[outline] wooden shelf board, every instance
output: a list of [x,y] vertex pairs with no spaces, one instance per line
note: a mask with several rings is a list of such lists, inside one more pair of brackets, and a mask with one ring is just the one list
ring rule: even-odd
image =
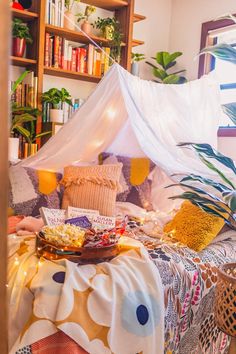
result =
[[134,39],[132,41],[132,47],[136,47],[137,46],[142,45],[146,42],[140,40]]
[[10,56],[11,64],[15,66],[20,66],[25,67],[35,65],[37,64],[37,61],[32,59],[16,57],[12,56]]
[[32,21],[38,18],[39,17],[37,13],[23,10],[13,9],[11,11],[12,15],[14,18],[16,17],[21,19],[27,22]]
[[55,68],[52,68],[44,67],[44,74],[50,75],[53,76],[62,77],[71,79],[75,79],[85,81],[97,83],[101,80],[101,77],[98,76],[94,76],[84,73],[75,72],[67,70]]
[[[88,44],[86,43],[90,43],[89,39],[81,32],[77,31],[70,30],[63,28],[55,26],[50,25],[46,25],[45,30],[46,28],[46,32],[63,37],[68,40],[78,42]],[[91,39],[93,39],[96,43],[109,46],[109,40],[108,40],[104,38],[92,35],[90,35]]]
[[124,0],[80,0],[83,2],[87,4],[91,5],[108,10],[113,11],[120,8],[127,6],[128,6],[128,2]]
[[133,22],[136,23],[142,21],[146,19],[146,16],[145,16],[138,14],[134,13],[133,18]]

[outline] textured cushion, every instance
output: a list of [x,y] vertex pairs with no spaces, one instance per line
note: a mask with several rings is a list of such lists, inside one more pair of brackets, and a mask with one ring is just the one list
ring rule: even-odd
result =
[[62,182],[65,187],[62,206],[65,210],[68,206],[90,209],[99,210],[101,215],[112,216],[115,214],[115,208],[116,196],[119,185],[119,181],[121,172],[122,164],[114,164],[116,165],[90,166],[70,166],[65,168],[63,181]]
[[123,164],[121,177],[120,182],[122,188],[121,192],[117,196],[117,201],[125,202],[129,202],[144,208],[148,210],[152,210],[151,195],[151,182],[148,178],[150,172],[154,169],[155,165],[152,161],[147,158],[131,158],[120,156],[116,156],[112,154],[104,152],[100,154],[99,159],[100,163],[104,164],[115,163],[121,162]]
[[9,208],[8,212],[15,215],[38,216],[39,214],[39,208],[43,207],[54,208],[60,208],[62,197],[62,189],[59,183],[63,175],[54,172],[37,170],[27,167],[23,167],[18,164],[16,165],[12,165],[9,169],[10,190],[9,201]]
[[200,251],[206,247],[214,239],[224,226],[224,220],[218,217],[209,214],[203,211],[198,207],[187,201],[182,204],[180,209],[175,216],[172,221],[171,221],[165,225],[164,230],[166,232],[173,232],[173,236],[174,238],[190,248],[196,251]]

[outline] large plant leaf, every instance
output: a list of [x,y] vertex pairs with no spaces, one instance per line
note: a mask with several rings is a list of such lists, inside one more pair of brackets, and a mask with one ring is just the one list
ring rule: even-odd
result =
[[178,84],[179,82],[179,76],[178,76],[174,74],[170,74],[172,75],[168,75],[163,81],[164,84]]
[[16,125],[20,125],[24,123],[31,122],[36,120],[36,117],[33,116],[27,113],[19,115],[16,115],[14,118],[12,122],[13,129]]
[[25,137],[28,142],[30,142],[29,140],[30,136],[30,132],[28,130],[21,126],[16,126],[15,129],[16,130],[24,137]]
[[210,158],[217,160],[217,161],[233,171],[236,176],[236,168],[232,159],[226,156],[215,150],[208,144],[204,144],[186,143],[179,143],[178,146],[184,147],[188,147],[193,148],[199,155],[199,153],[204,155]]
[[157,53],[156,54],[156,58],[155,59],[157,63],[163,67],[164,67],[163,54],[163,52],[159,52]]
[[236,125],[236,102],[231,102],[233,103],[230,103],[222,105],[223,110],[235,125]]
[[181,52],[175,52],[171,54],[170,55],[170,60],[171,62],[176,60],[178,57],[182,56],[183,53]]
[[22,83],[25,78],[30,72],[31,71],[24,71],[14,83],[12,88],[11,95],[15,92],[18,86]]
[[157,68],[153,68],[153,75],[163,81],[167,76],[168,75],[165,70]]
[[223,43],[218,45],[207,47],[201,50],[202,51],[198,54],[200,55],[208,53],[221,60],[227,61],[232,63],[235,64],[236,64],[236,49],[230,45],[225,43]]
[[208,185],[214,188],[220,192],[232,191],[230,188],[220,183],[218,183],[214,181],[211,179],[205,178],[201,176],[193,174],[191,174],[181,179],[180,183],[188,181],[198,182],[205,185]]

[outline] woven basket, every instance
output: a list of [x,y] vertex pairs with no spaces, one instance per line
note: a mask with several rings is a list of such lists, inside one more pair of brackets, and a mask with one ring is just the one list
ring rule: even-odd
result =
[[216,289],[215,315],[216,323],[219,328],[225,333],[233,337],[236,337],[236,263],[229,263],[222,266],[218,270],[218,277]]

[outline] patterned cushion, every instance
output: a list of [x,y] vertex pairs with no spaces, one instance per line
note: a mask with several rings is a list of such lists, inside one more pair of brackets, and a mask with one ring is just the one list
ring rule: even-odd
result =
[[65,168],[63,181],[62,182],[65,187],[65,191],[63,197],[62,208],[66,209],[69,206],[90,209],[99,210],[100,214],[106,216],[111,216],[115,215],[115,206],[116,196],[118,188],[122,165],[120,164],[113,165],[107,165],[101,166],[97,165],[87,166],[70,166]]
[[101,164],[117,163],[121,162],[123,164],[121,177],[120,179],[120,183],[122,187],[122,191],[117,195],[117,201],[126,202],[130,202],[134,204],[144,208],[148,210],[152,210],[151,195],[151,182],[148,178],[150,172],[154,169],[155,165],[152,161],[147,158],[130,158],[122,156],[116,156],[112,154],[103,152],[99,156],[99,160]]
[[220,232],[224,225],[224,220],[218,217],[209,214],[203,211],[198,207],[187,201],[185,201],[173,219],[173,220],[166,224],[164,228],[164,232],[172,232],[174,239],[179,241],[183,244],[196,251],[200,251],[207,247],[211,242]]
[[9,171],[10,188],[9,203],[9,210],[8,212],[16,215],[37,216],[39,215],[39,208],[43,207],[54,208],[60,208],[62,197],[62,189],[59,185],[62,175],[58,173],[47,171],[37,170],[27,167],[22,167],[20,164],[10,166]]

